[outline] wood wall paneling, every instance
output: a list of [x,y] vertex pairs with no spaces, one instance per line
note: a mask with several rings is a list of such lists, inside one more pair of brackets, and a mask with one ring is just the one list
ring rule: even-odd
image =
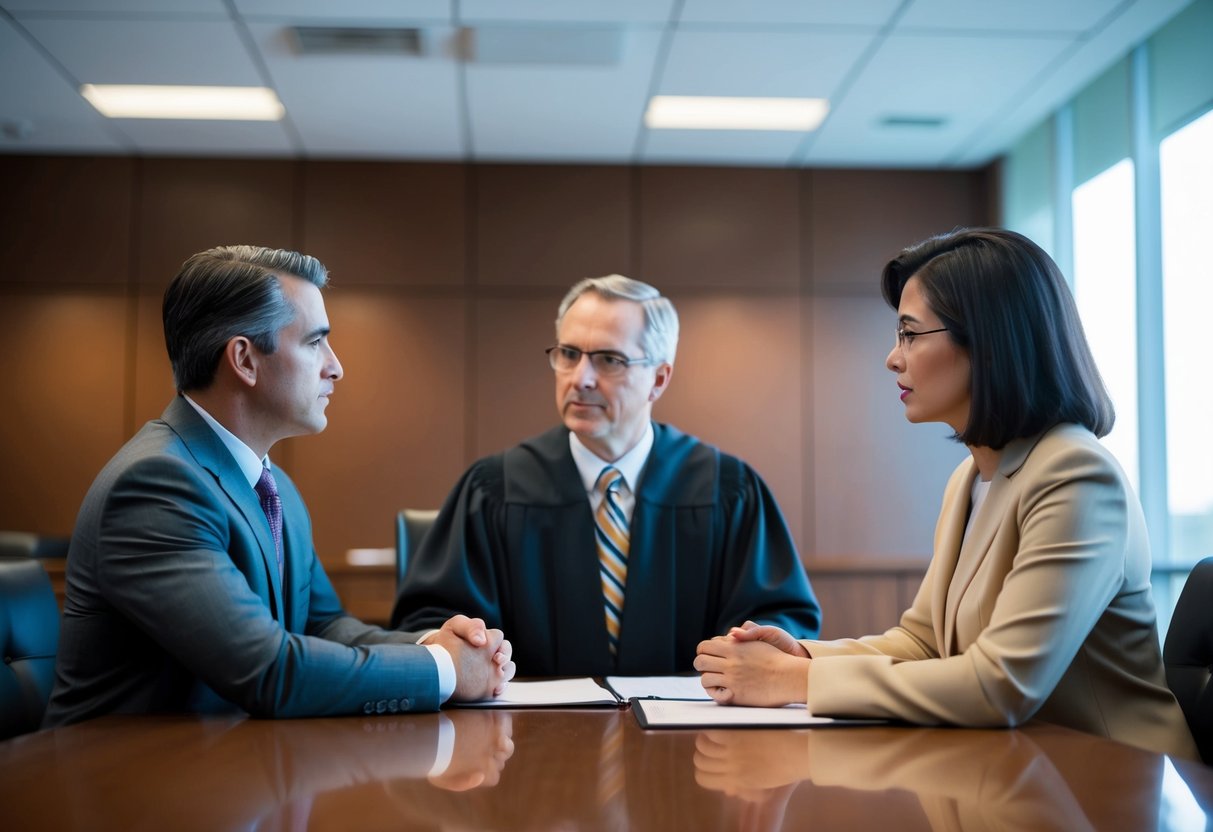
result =
[[49,287],[106,285],[123,286],[130,280],[134,161],[126,158],[100,158],[0,156],[0,181],[3,185],[4,199],[0,201],[0,257],[5,265],[0,271],[0,283],[27,284]]
[[162,315],[163,290],[159,288],[144,288],[137,294],[134,310],[135,319],[133,330],[134,343],[133,422],[128,428],[131,434],[146,422],[159,417],[176,392],[165,345]]
[[311,162],[304,165],[301,249],[325,262],[335,286],[403,286],[458,287],[464,285],[468,244],[466,230],[466,167],[461,165],[370,162]]
[[186,259],[193,254],[219,245],[245,244],[291,249],[299,248],[294,226],[297,184],[297,162],[260,160],[147,159],[139,162],[138,250],[139,282],[146,286],[166,287]]
[[126,340],[127,302],[123,291],[64,291],[58,293],[6,294],[0,304],[0,353],[16,358],[8,368],[6,383],[9,390],[0,419],[0,458],[3,462],[0,508],[0,528],[60,536],[71,533],[81,501],[97,473],[125,440]]
[[862,576],[853,574],[833,575],[815,572],[810,568],[810,577],[822,609],[823,617],[821,639],[851,638],[881,633],[898,622],[901,611],[897,577],[880,575]]
[[554,323],[558,304],[564,293],[562,288],[554,288],[546,298],[487,298],[477,302],[473,335],[474,344],[473,401],[467,404],[475,415],[473,454],[476,458],[499,451],[561,423],[556,401],[554,374],[542,350],[554,343]]
[[804,512],[800,386],[802,382],[798,294],[747,296],[743,293],[716,294],[674,293],[672,297],[680,316],[680,346],[670,387],[654,407],[654,416],[747,461],[761,474],[773,493],[800,549],[804,553],[803,516]]
[[553,286],[565,289],[584,277],[631,272],[632,171],[625,167],[485,165],[474,168],[476,283],[487,286]]
[[964,447],[947,439],[951,429],[939,424],[912,425],[906,421],[894,374],[885,367],[885,359],[894,342],[895,314],[877,297],[819,297],[814,299],[812,346],[813,363],[814,539],[808,545],[817,557],[832,557],[855,551],[896,558],[916,558],[931,551],[935,523],[944,486],[955,465],[968,454]]
[[906,246],[955,227],[987,224],[990,220],[985,194],[986,176],[977,172],[836,170],[814,170],[806,174],[812,179],[808,207],[804,216],[805,232],[812,240],[810,271],[813,290],[879,296],[879,278],[884,265]]
[[797,288],[800,281],[799,171],[787,170],[675,167],[646,167],[639,169],[639,272],[635,276],[668,292],[681,287]]
[[458,299],[405,297],[375,289],[334,288],[326,293],[326,304],[332,329],[331,342],[345,372],[328,407],[329,426],[321,434],[289,440],[289,468],[312,513],[317,549],[325,560],[341,559],[349,548],[394,546],[394,518],[399,508],[438,506],[464,468],[465,417],[466,316],[464,302]]

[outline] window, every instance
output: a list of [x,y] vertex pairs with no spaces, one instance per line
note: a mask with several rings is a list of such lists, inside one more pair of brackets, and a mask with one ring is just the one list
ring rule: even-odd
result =
[[1209,317],[1213,312],[1213,279],[1210,274],[1207,238],[1213,226],[1213,110],[1163,139],[1160,145],[1160,183],[1162,222],[1163,295],[1166,404],[1168,510],[1170,529],[1170,560],[1179,563],[1191,563],[1213,553],[1213,381],[1208,370],[1209,340]]
[[1074,294],[1084,328],[1096,362],[1116,409],[1116,422],[1113,431],[1103,441],[1125,470],[1134,487],[1138,488],[1138,448],[1135,215],[1133,162],[1125,158],[1073,190]]

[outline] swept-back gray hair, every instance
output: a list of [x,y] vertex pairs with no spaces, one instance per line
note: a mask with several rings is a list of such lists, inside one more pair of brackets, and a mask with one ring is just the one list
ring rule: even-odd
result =
[[679,337],[679,320],[673,304],[652,285],[617,274],[583,279],[572,287],[559,305],[555,326],[558,339],[562,321],[568,310],[577,299],[587,292],[593,292],[607,300],[627,300],[639,303],[644,311],[645,326],[640,340],[646,356],[656,362],[673,364]]
[[327,282],[327,270],[316,258],[295,252],[254,246],[237,245],[217,247],[194,255],[187,260],[166,291],[162,309],[166,345],[177,389],[183,391],[205,389],[211,384],[226,343],[235,336],[244,335],[264,354],[276,351],[278,331],[293,320],[295,312],[280,288],[279,274],[295,275],[323,289]]

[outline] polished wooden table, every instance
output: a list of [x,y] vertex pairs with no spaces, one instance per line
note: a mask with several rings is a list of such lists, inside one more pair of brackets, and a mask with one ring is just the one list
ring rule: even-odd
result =
[[[281,721],[177,716],[113,717],[0,742],[0,828],[7,830],[197,829],[688,830],[762,829],[1031,830],[1205,829],[1213,802],[1213,770],[1044,724],[1010,731],[881,727],[792,730],[643,731],[629,710],[505,711],[450,710],[440,714]],[[449,760],[436,760],[440,748],[450,748]]]

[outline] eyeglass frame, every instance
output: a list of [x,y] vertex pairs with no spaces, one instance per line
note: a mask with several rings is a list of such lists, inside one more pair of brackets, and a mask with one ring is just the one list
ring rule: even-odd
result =
[[900,350],[905,351],[908,345],[913,343],[913,339],[920,336],[950,331],[946,326],[940,328],[922,331],[917,331],[907,330],[903,325],[897,327],[896,331],[897,345]]
[[[544,350],[552,369],[557,372],[566,372],[570,371],[579,365],[582,357],[588,357],[595,371],[601,375],[611,376],[623,374],[634,365],[649,365],[657,363],[653,358],[646,356],[631,358],[616,350],[594,350],[588,351],[564,344],[556,344]],[[567,368],[561,368],[556,365],[558,350],[577,352],[577,359]],[[605,370],[595,362],[595,357],[600,355],[610,357],[619,361],[621,366],[613,367],[608,365]]]

